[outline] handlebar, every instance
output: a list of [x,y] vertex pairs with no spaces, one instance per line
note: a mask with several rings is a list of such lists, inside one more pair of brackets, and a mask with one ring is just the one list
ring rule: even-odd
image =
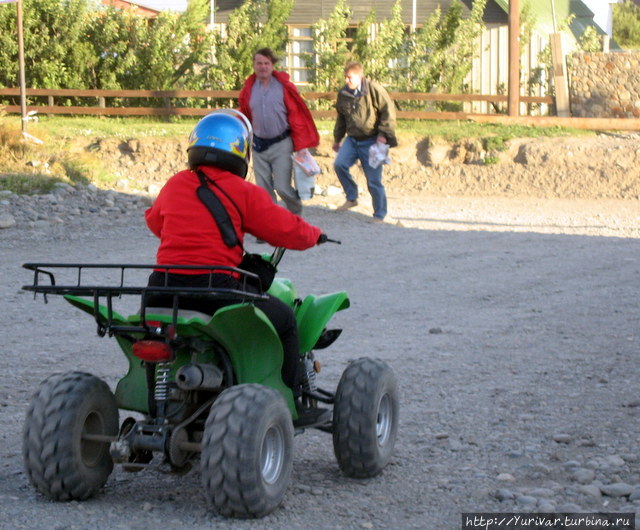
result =
[[[275,248],[271,256],[269,261],[276,267],[282,259],[286,249],[283,247],[275,247]],[[341,241],[328,238],[325,234],[321,234],[317,244],[328,242],[330,243],[341,244]]]

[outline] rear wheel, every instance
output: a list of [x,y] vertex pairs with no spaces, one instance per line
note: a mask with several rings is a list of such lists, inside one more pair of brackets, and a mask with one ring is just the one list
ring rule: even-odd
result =
[[391,368],[383,361],[365,358],[361,358],[351,363],[343,373],[335,397],[333,423],[333,446],[338,463],[343,472],[349,476],[362,478],[375,476],[388,464],[393,453],[398,427],[399,405],[397,383]]
[[207,497],[222,515],[241,518],[262,517],[272,512],[281,504],[290,480],[293,456],[293,428],[291,415],[281,395],[273,389],[258,384],[245,384],[229,388],[221,394],[212,407],[206,422],[202,444],[201,469],[203,483]]
[[23,455],[26,472],[30,481],[39,491],[52,499],[61,501],[85,499],[95,494],[106,482],[113,468],[113,464],[109,451],[109,442],[100,440],[95,437],[115,437],[118,432],[118,411],[114,395],[102,380],[90,374],[79,372],[53,375],[44,381],[32,399],[26,418],[23,434]]

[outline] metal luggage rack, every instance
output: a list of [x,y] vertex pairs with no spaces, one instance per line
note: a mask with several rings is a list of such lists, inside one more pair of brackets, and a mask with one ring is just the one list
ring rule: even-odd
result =
[[[268,299],[267,294],[247,291],[247,279],[260,279],[254,274],[237,268],[221,266],[182,265],[60,263],[24,263],[23,267],[34,272],[33,284],[21,286],[23,290],[34,292],[34,298],[39,293],[43,295],[46,304],[48,294],[91,297],[93,301],[93,313],[98,326],[98,335],[128,332],[150,332],[150,327],[146,324],[147,295],[171,295],[173,302],[171,307],[173,326],[177,324],[180,297],[211,297],[240,303]],[[166,285],[168,281],[168,273],[176,270],[198,270],[210,274],[209,286],[215,273],[238,274],[243,288],[235,289],[213,287],[173,287]],[[124,295],[140,295],[140,326],[126,326],[114,324],[113,298],[120,298]],[[165,286],[152,286],[127,284],[126,272],[132,270],[164,271],[165,275]],[[83,272],[87,270],[119,270],[119,280],[107,285],[84,284]],[[55,275],[50,269],[57,269],[74,273],[75,279],[73,283],[57,284]],[[101,307],[106,308],[106,314],[101,313]],[[43,284],[42,279],[49,282]],[[104,304],[99,302],[104,298]]]

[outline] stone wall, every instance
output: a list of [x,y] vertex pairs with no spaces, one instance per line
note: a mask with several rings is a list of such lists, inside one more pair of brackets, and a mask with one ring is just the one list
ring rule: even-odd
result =
[[569,85],[572,117],[623,118],[640,118],[640,52],[617,52],[609,53],[597,52],[595,53],[575,53],[570,57],[569,78]]

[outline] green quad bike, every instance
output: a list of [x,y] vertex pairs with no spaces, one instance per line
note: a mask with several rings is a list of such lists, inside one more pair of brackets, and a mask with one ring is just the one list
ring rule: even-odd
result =
[[[290,280],[276,277],[268,292],[293,307],[299,329],[301,382],[294,392],[281,381],[283,350],[275,328],[253,302],[266,296],[244,290],[136,286],[128,277],[160,269],[155,265],[26,263],[24,267],[35,272],[33,283],[22,288],[42,295],[61,294],[70,304],[95,317],[98,335],[114,337],[128,360],[128,372],[118,382],[114,393],[99,377],[79,371],[53,375],[41,383],[28,408],[23,435],[23,455],[26,472],[35,489],[57,501],[82,500],[93,496],[105,484],[116,462],[129,472],[144,469],[156,454],[161,454],[175,472],[185,472],[198,457],[205,496],[220,514],[231,517],[263,517],[279,507],[291,478],[294,435],[310,427],[332,434],[335,455],[342,472],[351,477],[371,477],[380,473],[392,457],[398,426],[398,393],[395,375],[385,362],[364,357],[351,362],[342,374],[335,394],[316,385],[320,366],[313,351],[331,345],[342,331],[326,327],[333,314],[350,306],[346,292],[300,298]],[[210,315],[179,309],[180,297],[206,294],[233,302]],[[148,307],[144,299],[151,294],[170,295],[174,307]],[[139,311],[125,318],[114,309],[114,300],[131,301]],[[87,276],[115,276],[108,286],[92,283]],[[284,249],[278,249],[262,256],[277,266]],[[161,270],[193,268],[219,271],[222,267],[161,266]],[[119,423],[119,408],[136,414]],[[244,282],[258,277],[234,268]],[[57,284],[53,269],[59,277],[71,277],[67,284]],[[305,422],[300,425],[299,411],[304,411]]]

